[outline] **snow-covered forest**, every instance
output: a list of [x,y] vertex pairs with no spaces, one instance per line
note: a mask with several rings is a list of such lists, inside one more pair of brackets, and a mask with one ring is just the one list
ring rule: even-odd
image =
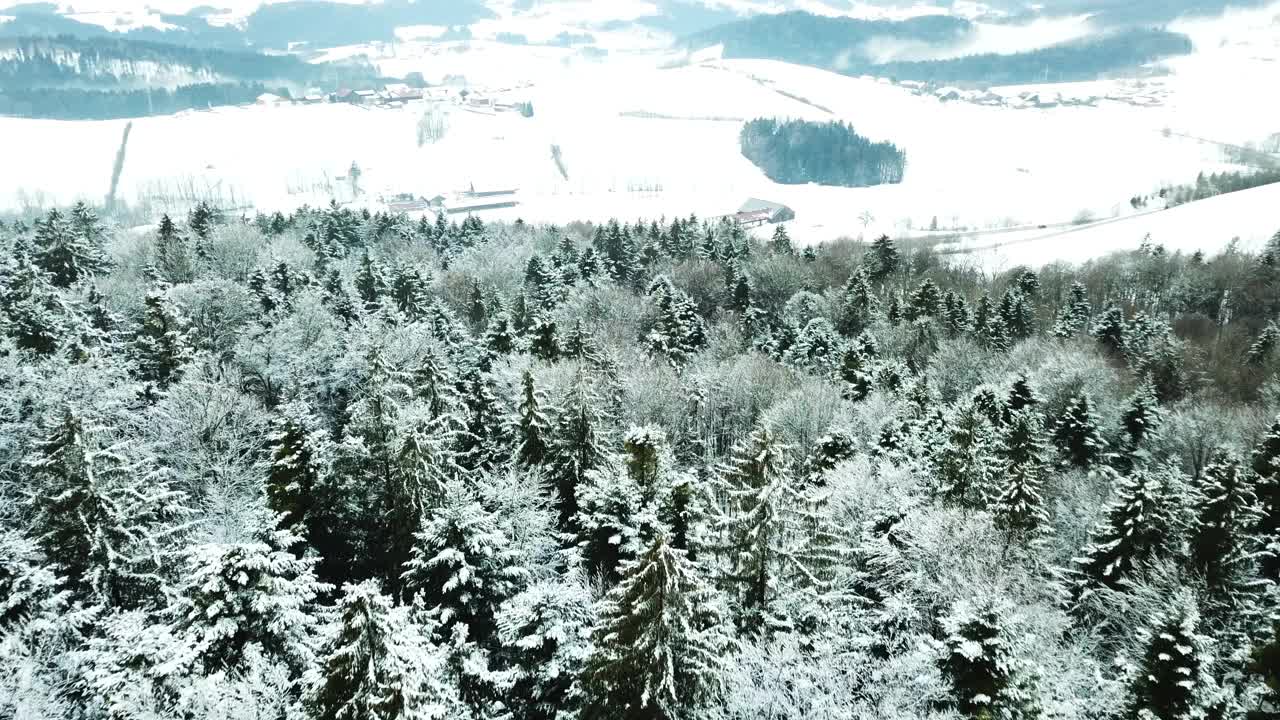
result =
[[141,233],[109,227],[82,205],[0,226],[0,718],[600,719],[1277,718],[1280,706],[1280,233],[1263,253],[1175,254],[1153,245],[1076,267],[1018,268],[991,278],[953,264],[924,246],[847,240],[798,249],[782,227],[764,244],[729,223],[686,219],[557,227],[362,214],[335,207],[240,220],[202,206]]

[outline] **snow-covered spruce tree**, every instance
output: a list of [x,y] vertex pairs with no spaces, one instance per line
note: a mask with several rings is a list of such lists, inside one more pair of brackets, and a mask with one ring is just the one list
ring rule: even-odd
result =
[[1154,436],[1159,429],[1163,417],[1153,387],[1148,383],[1143,383],[1130,398],[1126,408],[1121,417],[1121,423],[1129,448],[1135,449]]
[[1199,614],[1192,599],[1183,597],[1175,599],[1168,611],[1152,619],[1151,626],[1140,633],[1138,638],[1143,654],[1131,667],[1130,696],[1125,717],[1132,720],[1187,720],[1204,717],[1214,682],[1209,672],[1214,661],[1210,649],[1212,641],[1198,632]]
[[865,257],[869,279],[874,282],[883,284],[887,279],[897,272],[901,265],[901,256],[894,241],[885,234],[873,241],[870,251]]
[[695,720],[717,704],[721,691],[723,667],[734,642],[722,633],[716,596],[701,576],[699,567],[687,559],[684,552],[671,547],[665,536],[659,534],[640,558],[628,564],[623,578],[599,605],[600,619],[592,637],[592,649],[581,677],[583,696],[581,720]]
[[1086,328],[1093,309],[1088,300],[1087,290],[1083,284],[1077,281],[1073,283],[1069,291],[1069,297],[1065,306],[1060,312],[1058,319],[1052,328],[1052,335],[1063,339],[1074,337]]
[[367,581],[357,585],[345,585],[337,607],[336,631],[318,653],[324,662],[310,674],[307,704],[311,717],[322,720],[441,720],[458,711],[456,693],[446,681],[439,653],[408,616],[408,608],[395,606],[389,598],[380,592],[375,582]]
[[32,261],[29,247],[22,237],[14,243],[12,263],[0,269],[0,331],[13,338],[17,347],[43,355],[52,354],[70,343],[76,322],[73,311],[57,292],[48,275]]
[[95,275],[107,267],[107,258],[102,246],[102,231],[93,212],[82,203],[78,203],[72,211],[73,217],[69,222],[57,209],[50,210],[44,221],[37,220],[35,224],[35,263],[48,274],[53,284],[59,287],[69,287],[82,279]]
[[373,258],[366,247],[361,259],[360,265],[355,278],[355,285],[366,312],[376,312],[381,306],[388,291],[385,270],[380,262]]
[[854,269],[841,294],[839,315],[837,326],[840,332],[848,337],[855,337],[870,327],[878,308],[878,303],[865,268],[860,264]]
[[270,509],[281,516],[281,526],[291,528],[300,526],[309,530],[316,524],[309,512],[316,500],[317,487],[321,478],[328,473],[332,450],[329,437],[305,401],[294,401],[284,406],[274,421],[272,431],[268,438],[271,463],[266,481],[267,499]]
[[1069,463],[1079,468],[1092,468],[1100,462],[1106,449],[1106,443],[1101,432],[1098,419],[1094,415],[1087,395],[1081,394],[1073,398],[1053,428],[1053,442]]
[[[1259,501],[1260,518],[1255,532],[1265,543],[1267,538],[1280,538],[1280,418],[1276,418],[1267,433],[1254,450],[1250,462],[1252,469],[1257,476],[1255,492]],[[1260,562],[1264,576],[1275,582],[1280,582],[1280,553],[1267,553],[1261,557]]]
[[75,598],[89,604],[101,603],[111,607],[127,607],[151,598],[174,550],[174,536],[183,529],[190,512],[183,504],[184,496],[170,488],[166,472],[156,466],[154,458],[132,453],[125,442],[103,447],[99,443],[108,434],[68,408],[37,444],[27,462],[33,476],[28,500],[32,514],[30,530],[63,577]]
[[577,492],[580,505],[577,523],[581,530],[581,546],[586,566],[612,583],[617,581],[624,562],[634,557],[658,534],[669,534],[671,530],[664,521],[663,506],[669,506],[673,489],[674,461],[663,431],[653,426],[631,427],[623,438],[623,452],[616,462],[607,464],[589,473]]
[[906,311],[906,318],[913,321],[922,317],[939,317],[944,309],[942,293],[937,284],[926,277],[911,295],[908,301]]
[[[245,542],[198,544],[187,550],[176,603],[166,611],[173,619],[168,628],[174,639],[175,653],[161,670],[163,674],[203,675],[237,670],[252,650],[289,668],[291,677],[299,678],[315,661],[316,624],[313,601],[330,587],[317,581],[313,571],[316,559],[299,559],[290,549],[301,540],[287,531],[261,527]],[[274,525],[272,518],[262,517],[261,525]]]
[[489,320],[486,326],[484,336],[484,345],[486,349],[497,355],[507,355],[514,351],[516,344],[516,334],[510,314],[507,310],[503,309],[494,314]]
[[825,317],[815,317],[806,324],[796,336],[795,340],[783,355],[784,362],[790,366],[824,375],[834,369],[841,358],[843,343],[830,322]]
[[953,338],[961,336],[971,328],[971,314],[964,297],[952,290],[948,290],[944,296],[943,305],[943,323],[949,336]]
[[145,297],[142,323],[135,336],[133,350],[139,379],[147,384],[148,392],[163,391],[180,379],[185,366],[193,358],[194,350],[190,336],[189,323],[177,307],[168,297],[168,286],[163,284],[151,289]]
[[661,355],[674,367],[679,368],[686,364],[690,357],[706,345],[706,332],[705,323],[687,294],[676,288],[666,276],[660,276],[651,283],[647,291],[649,306],[641,327],[641,340],[652,355]]
[[997,484],[1002,467],[999,455],[1000,439],[990,420],[974,402],[953,409],[944,429],[945,440],[931,446],[931,457],[938,494],[945,502],[963,507],[984,508],[998,491]]
[[993,500],[991,508],[996,525],[1022,542],[1042,532],[1048,524],[1048,515],[1040,492],[1048,469],[1048,455],[1042,421],[1032,408],[1014,412],[1002,430],[1001,455],[1004,462],[1004,471],[999,483],[998,494]]
[[587,377],[579,370],[555,419],[549,446],[548,478],[555,492],[560,532],[576,538],[581,531],[578,521],[580,506],[580,490],[590,472],[604,467],[609,462],[601,432],[604,420],[597,407],[597,399],[590,394]]
[[1172,556],[1184,529],[1182,510],[1175,495],[1175,483],[1181,485],[1176,468],[1167,467],[1159,469],[1138,469],[1128,476],[1119,476],[1112,479],[1114,499],[1109,505],[1106,519],[1096,528],[1081,557],[1075,559],[1077,574],[1073,595],[1077,608],[1081,608],[1095,591],[1101,588],[1118,590],[1140,570],[1143,563],[1151,559]]
[[1261,366],[1272,356],[1276,348],[1280,343],[1280,327],[1275,322],[1271,322],[1261,331],[1246,353],[1245,362],[1251,366]]
[[515,460],[520,464],[529,467],[542,465],[548,460],[550,452],[548,447],[553,431],[545,395],[537,388],[531,371],[527,370],[522,374],[522,395],[517,411],[517,434],[519,444]]
[[1109,352],[1115,355],[1121,355],[1125,350],[1125,330],[1124,315],[1121,309],[1115,305],[1111,305],[1099,316],[1091,331],[1094,338]]
[[806,566],[817,557],[811,557],[810,537],[817,529],[806,522],[805,502],[789,469],[788,448],[778,441],[767,426],[761,426],[731,452],[729,460],[719,469],[718,480],[725,498],[719,521],[719,535],[725,539],[725,546],[719,549],[728,559],[722,583],[734,589],[737,627],[745,634],[769,632],[788,625],[785,611],[780,606],[780,595],[796,585],[812,585],[819,582],[814,570]]
[[1206,611],[1212,616],[1239,609],[1254,582],[1253,560],[1259,548],[1253,533],[1261,514],[1253,487],[1253,478],[1240,460],[1225,450],[1218,450],[1197,481],[1192,499],[1192,509],[1195,516],[1190,539],[1191,557],[1195,568],[1203,578],[1208,592]]
[[550,315],[543,313],[535,318],[529,331],[529,339],[528,343],[529,351],[533,356],[548,362],[554,362],[561,357],[561,346],[556,322]]
[[1011,339],[1015,341],[1030,338],[1036,331],[1033,301],[1019,290],[1012,288],[1007,290],[998,307],[997,314],[1000,318]]
[[786,230],[785,225],[779,224],[775,230],[769,244],[772,252],[782,255],[795,255],[795,250],[792,241]]
[[428,312],[429,299],[426,290],[426,282],[416,267],[408,264],[404,264],[397,268],[391,280],[389,292],[397,310],[411,321],[422,319]]
[[1033,412],[1040,402],[1030,385],[1030,381],[1025,374],[1021,374],[1014,382],[1009,392],[1003,409],[1004,421],[1008,422],[1013,415],[1025,409],[1031,409]]
[[510,459],[510,435],[503,408],[496,395],[493,377],[476,364],[463,370],[458,380],[459,394],[463,400],[465,409],[464,432],[460,437],[458,463],[468,470],[490,469],[498,466]]
[[190,282],[194,277],[194,259],[188,239],[178,229],[168,215],[162,215],[153,245],[152,264],[162,280],[167,283],[176,284]]
[[955,709],[964,717],[986,720],[1001,718],[1012,720],[1035,718],[1039,716],[1037,700],[1031,683],[1034,679],[1015,657],[1006,626],[1010,605],[993,599],[957,601],[941,622],[944,637],[940,644],[942,652],[938,665],[950,686]]
[[562,578],[537,582],[503,603],[495,619],[505,669],[496,676],[500,692],[514,720],[571,720],[577,717],[581,699],[581,689],[578,682],[590,650],[590,634],[595,622],[595,612],[586,579],[575,569]]

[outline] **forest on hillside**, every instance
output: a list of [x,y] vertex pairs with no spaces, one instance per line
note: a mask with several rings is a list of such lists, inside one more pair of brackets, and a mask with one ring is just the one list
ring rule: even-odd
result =
[[1191,53],[1190,37],[1158,28],[1124,27],[1094,36],[1024,52],[1005,54],[990,53],[934,60],[882,62],[871,54],[876,43],[921,44],[940,50],[961,44],[975,29],[967,20],[945,16],[926,16],[903,21],[869,20],[819,16],[802,11],[757,16],[704,31],[685,40],[685,46],[696,49],[722,43],[724,58],[770,59],[813,66],[852,76],[867,75],[942,85],[992,85],[1095,80],[1111,72],[1128,71],[1158,59]]
[[21,38],[0,41],[0,113],[25,117],[60,119],[108,119],[135,117],[250,102],[267,90],[287,96],[313,87],[328,91],[344,87],[369,87],[378,83],[378,71],[365,60],[337,63],[308,63],[295,56],[199,48],[118,38],[79,39],[68,35],[54,38]]
[[606,719],[1274,719],[1280,701],[1280,234],[1259,253],[1177,254],[1152,245],[1073,267],[1018,268],[990,277],[889,237],[797,248],[781,225],[762,243],[731,222],[687,218],[550,227],[369,214],[335,206],[237,219],[202,204],[141,234],[110,226],[83,205],[3,222],[0,241],[0,716],[23,718]]
[[812,182],[825,185],[856,187],[901,183],[906,169],[906,153],[889,142],[874,142],[856,133],[851,125],[840,120],[823,123],[791,119],[782,121],[772,118],[759,118],[745,123],[740,132],[740,148],[743,155],[763,171],[771,181],[786,184],[803,184]]

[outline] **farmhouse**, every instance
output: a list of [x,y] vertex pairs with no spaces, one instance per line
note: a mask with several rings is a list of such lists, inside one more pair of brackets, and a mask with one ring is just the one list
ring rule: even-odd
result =
[[768,224],[772,224],[790,221],[795,219],[795,212],[790,208],[784,205],[756,198],[751,198],[743,204],[732,217],[743,226],[748,228]]

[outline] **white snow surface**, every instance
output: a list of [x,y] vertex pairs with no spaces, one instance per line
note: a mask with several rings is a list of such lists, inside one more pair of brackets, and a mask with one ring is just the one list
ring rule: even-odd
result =
[[[480,40],[446,43],[415,41],[333,49],[332,56],[368,55],[388,77],[419,70],[432,82],[463,75],[471,91],[503,102],[532,101],[535,117],[475,112],[451,105],[448,136],[434,145],[416,146],[416,124],[425,107],[369,109],[338,105],[227,108],[134,120],[120,191],[125,200],[181,187],[233,191],[266,211],[327,202],[336,180],[356,161],[370,203],[378,194],[407,193],[429,197],[475,186],[519,188],[520,207],[489,213],[486,217],[544,221],[730,214],[750,196],[785,203],[798,213],[787,229],[799,243],[816,243],[842,236],[905,235],[937,218],[942,227],[988,228],[1066,223],[1085,211],[1103,220],[1132,213],[1128,198],[1194,180],[1197,173],[1230,170],[1218,146],[1192,137],[1243,145],[1280,130],[1280,96],[1268,92],[1280,54],[1279,4],[1269,12],[1234,14],[1220,21],[1185,24],[1197,42],[1197,54],[1169,64],[1173,74],[1151,81],[1160,91],[1148,106],[1103,99],[1090,106],[1015,109],[941,100],[872,78],[855,78],[779,62],[711,59],[689,66],[676,54],[620,44],[601,61],[574,49],[511,45]],[[905,181],[899,185],[857,189],[773,183],[739,153],[738,136],[742,120],[769,115],[850,122],[862,135],[894,142],[909,154]],[[69,122],[0,118],[0,206],[103,197],[125,121]],[[1243,224],[1219,240],[1270,235],[1276,222],[1262,203],[1234,209]],[[1107,88],[1135,83],[1119,80],[1077,87],[1071,93],[1106,95]],[[550,34],[562,16],[548,10],[538,20]],[[552,160],[552,145],[558,146],[569,176],[563,179]]]

